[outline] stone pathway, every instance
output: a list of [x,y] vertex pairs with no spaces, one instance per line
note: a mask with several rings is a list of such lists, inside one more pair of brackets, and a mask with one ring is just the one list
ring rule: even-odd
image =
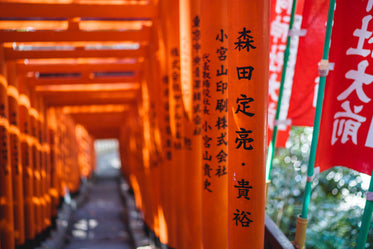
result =
[[125,208],[120,196],[119,185],[117,176],[98,176],[93,182],[88,194],[88,201],[75,211],[72,218],[72,223],[65,249],[130,249],[135,248],[134,245],[133,240],[128,230],[128,226],[124,222]]

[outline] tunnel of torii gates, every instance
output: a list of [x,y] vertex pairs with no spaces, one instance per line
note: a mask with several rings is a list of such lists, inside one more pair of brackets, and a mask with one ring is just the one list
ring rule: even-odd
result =
[[1,249],[12,249],[34,239],[50,226],[57,213],[61,198],[67,193],[79,191],[81,177],[89,178],[94,168],[94,139],[118,138],[122,165],[121,171],[135,193],[136,205],[143,214],[145,223],[163,243],[171,248],[232,248],[264,248],[265,192],[265,160],[267,141],[267,115],[269,43],[269,1],[257,0],[212,1],[184,0],[141,0],[101,1],[87,0],[31,1],[2,0],[0,4],[0,148],[0,231]]

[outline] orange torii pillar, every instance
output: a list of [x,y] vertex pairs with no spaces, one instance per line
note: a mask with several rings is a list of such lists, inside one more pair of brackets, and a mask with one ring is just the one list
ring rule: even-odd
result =
[[[162,151],[162,157],[163,159],[160,166],[160,206],[158,212],[160,228],[160,241],[162,244],[169,245],[169,236],[171,227],[172,215],[171,217],[172,203],[169,195],[172,190],[170,187],[172,160],[172,136],[170,124],[169,99],[169,78],[166,76],[164,76],[160,87],[162,92],[161,96],[163,107],[160,117],[160,125],[161,129],[163,150]],[[166,74],[164,70],[162,70],[162,74]],[[161,60],[161,63],[165,62]]]
[[21,154],[23,173],[24,200],[25,228],[25,237],[27,241],[32,241],[36,234],[35,219],[34,191],[34,178],[32,152],[31,124],[29,111],[31,107],[30,103],[29,94],[29,90],[27,86],[24,78],[22,76],[19,83],[19,124],[20,132]]
[[18,101],[19,103],[18,81],[19,75],[17,78],[16,66],[15,62],[8,62],[7,65],[8,91],[8,100],[9,122],[9,135],[10,159],[12,171],[13,179],[13,189],[14,221],[14,231],[15,233],[16,245],[22,245],[25,243],[24,222],[24,204],[23,181],[23,171],[22,167],[21,158],[19,120],[19,108]]
[[125,179],[128,184],[130,185],[129,175],[131,174],[129,162],[129,149],[130,151],[129,144],[129,130],[128,121],[125,121],[119,128],[119,136],[118,140],[119,144],[119,153],[121,164],[121,173]]
[[65,148],[67,155],[67,165],[68,171],[69,173],[65,175],[70,193],[77,193],[79,189],[80,185],[80,173],[78,163],[77,146],[75,132],[75,124],[73,120],[70,115],[64,115],[66,116],[66,120],[65,121],[67,124],[66,128],[67,141]]
[[202,235],[203,248],[208,249],[227,249],[227,184],[229,167],[228,166],[228,147],[227,149],[228,136],[227,132],[228,122],[227,114],[228,108],[228,98],[227,94],[228,78],[228,47],[227,10],[226,1],[221,0],[219,1],[201,1],[201,9],[210,11],[201,11],[200,26],[201,24],[201,59],[202,95],[201,97],[203,102],[202,109],[203,116],[202,121],[202,182]]
[[161,160],[161,153],[163,149],[161,143],[161,132],[160,119],[162,111],[162,101],[159,97],[161,94],[161,85],[162,83],[160,69],[159,60],[156,52],[159,40],[157,30],[153,30],[152,36],[153,41],[151,46],[149,46],[149,63],[145,63],[145,70],[149,71],[147,83],[149,94],[149,120],[151,135],[151,177],[152,191],[151,195],[153,200],[153,208],[152,208],[154,220],[154,229],[155,237],[158,243],[160,236],[160,221],[159,212],[159,207],[161,202],[160,197],[160,186]]
[[8,118],[8,99],[7,92],[8,84],[6,79],[4,76],[4,63],[2,53],[4,49],[0,48],[0,234],[1,248],[12,249],[15,247],[15,242],[13,226],[14,226],[13,215],[13,203],[12,180],[12,170],[10,166],[9,135],[8,132],[9,125]]
[[180,77],[180,47],[179,24],[179,1],[170,0],[166,1],[165,19],[166,17],[166,40],[168,72],[169,86],[170,92],[169,97],[170,125],[172,137],[171,147],[172,155],[170,170],[170,186],[169,197],[171,201],[170,218],[170,222],[168,230],[168,246],[172,248],[178,248],[184,243],[184,220],[183,216],[185,205],[185,199],[182,193],[184,193],[184,181],[185,183],[184,169],[185,165],[184,160],[184,131],[183,127],[184,123],[184,104],[182,99],[182,95]]
[[58,150],[56,151],[57,155],[56,159],[57,159],[57,169],[58,181],[58,191],[60,200],[60,204],[66,193],[66,187],[67,185],[65,177],[66,165],[66,159],[65,146],[64,146],[66,138],[66,128],[64,120],[65,120],[64,116],[62,112],[61,108],[56,108],[57,128],[57,146]]
[[30,122],[32,142],[32,160],[34,179],[34,185],[33,191],[34,189],[34,194],[33,201],[35,209],[35,219],[34,221],[36,229],[36,235],[40,235],[44,227],[43,220],[44,222],[44,211],[45,203],[42,197],[41,167],[40,149],[39,136],[39,129],[38,124],[39,114],[37,110],[38,106],[36,92],[32,89],[30,89],[30,97],[31,107],[29,111],[30,115]]
[[180,57],[182,91],[186,114],[184,129],[184,136],[185,158],[186,166],[184,167],[185,183],[184,191],[185,201],[185,215],[182,217],[186,217],[184,231],[184,243],[181,248],[202,248],[202,213],[201,209],[202,193],[201,189],[202,183],[202,173],[201,168],[202,164],[201,149],[201,116],[202,112],[201,103],[200,52],[200,18],[199,14],[200,0],[181,0],[179,8],[180,10]]
[[172,210],[173,206],[170,196],[171,191],[173,191],[170,187],[171,180],[172,154],[172,136],[170,118],[170,105],[169,101],[170,95],[170,89],[168,71],[167,42],[167,19],[165,18],[168,12],[168,8],[165,1],[160,1],[159,6],[159,12],[163,14],[160,15],[160,20],[154,20],[159,24],[154,26],[157,30],[159,39],[158,44],[158,49],[157,53],[159,56],[159,71],[162,79],[161,80],[160,88],[161,92],[160,99],[162,108],[160,110],[159,122],[161,135],[162,151],[161,150],[162,161],[160,165],[160,205],[158,209],[158,213],[160,229],[160,233],[159,238],[162,245],[169,245],[171,224],[173,224]]
[[228,124],[229,122],[228,135],[229,170],[228,178],[228,249],[246,248],[259,249],[264,248],[265,187],[265,169],[266,147],[268,83],[269,33],[269,1],[257,0],[248,1],[242,0],[233,0],[228,2],[229,20],[229,28],[228,32],[229,42],[228,50],[229,62],[229,82],[228,87],[229,105]]
[[151,153],[151,140],[150,113],[150,99],[148,86],[148,82],[149,78],[148,73],[149,68],[145,68],[142,81],[141,84],[141,101],[139,105],[139,112],[140,120],[142,121],[141,126],[142,131],[141,135],[142,155],[142,166],[141,173],[143,178],[142,185],[143,190],[142,191],[144,207],[144,217],[145,223],[147,227],[150,231],[154,231],[154,214],[153,210],[155,209],[153,199],[154,196],[152,184],[152,169],[151,160],[152,162]]
[[57,171],[57,153],[58,149],[57,144],[58,146],[57,139],[57,123],[55,109],[53,108],[48,108],[47,113],[48,135],[48,142],[50,150],[49,153],[49,159],[50,167],[49,171],[50,177],[50,187],[49,192],[51,199],[51,213],[53,223],[56,219],[58,214],[59,197],[58,188],[59,181]]
[[136,206],[141,212],[144,208],[143,200],[141,192],[140,185],[141,178],[139,173],[141,164],[139,136],[140,136],[138,120],[139,119],[134,109],[137,108],[133,107],[129,114],[129,118],[128,122],[130,131],[129,134],[129,144],[130,148],[129,155],[128,161],[129,159],[130,170],[131,174],[129,176],[131,188],[133,189],[135,198]]
[[44,218],[43,224],[45,229],[51,226],[51,198],[49,192],[50,173],[49,170],[50,166],[49,161],[49,146],[47,142],[47,135],[46,112],[46,108],[42,97],[38,95],[39,113],[38,125],[39,129],[39,141],[40,147],[39,154],[40,152],[41,173],[42,193],[42,197],[45,203]]

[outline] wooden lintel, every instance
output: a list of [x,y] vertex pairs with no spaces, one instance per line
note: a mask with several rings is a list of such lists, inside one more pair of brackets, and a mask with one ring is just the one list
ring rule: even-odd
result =
[[57,92],[41,91],[37,91],[37,93],[44,97],[45,103],[49,106],[60,106],[75,105],[73,106],[82,105],[93,105],[116,104],[124,104],[133,103],[139,93],[136,91],[99,91],[95,93],[88,93],[84,91],[78,92]]
[[2,2],[0,5],[0,16],[10,18],[30,18],[34,17],[45,18],[71,18],[75,17],[98,18],[119,18],[147,20],[157,16],[157,10],[156,6],[152,5],[130,4],[132,5],[102,4],[68,4],[52,3],[20,3]]
[[142,69],[142,62],[137,62],[135,63],[75,63],[64,63],[58,64],[60,63],[52,64],[17,64],[17,72],[22,73],[33,72],[48,73],[83,72],[115,72],[134,71],[138,71]]
[[89,128],[87,130],[91,136],[92,136],[96,139],[119,139],[119,133],[120,135],[119,129],[105,129],[107,128],[101,129],[93,129]]
[[46,78],[44,79],[33,77],[28,78],[28,84],[30,84],[30,86],[45,85],[61,85],[82,84],[95,84],[106,83],[110,84],[115,83],[137,83],[141,80],[138,74],[137,74],[133,77],[107,77],[91,78],[93,79],[87,78]]
[[[121,123],[126,119],[125,112],[120,112],[122,113],[88,113],[70,114],[78,123],[82,124],[86,127],[98,128],[102,128],[106,127],[108,128],[113,127],[117,127],[119,128]],[[101,120],[105,122],[97,122],[97,120]]]
[[26,59],[52,58],[95,58],[106,57],[129,58],[134,58],[145,57],[147,52],[147,48],[142,46],[136,50],[33,50],[25,51],[15,50],[9,47],[5,48],[4,51],[5,59],[9,60]]
[[16,31],[0,30],[0,42],[4,43],[5,42],[57,42],[80,41],[126,41],[145,42],[150,40],[150,28],[145,28],[142,30],[118,31],[78,31],[74,30],[56,31],[34,31],[24,32]]

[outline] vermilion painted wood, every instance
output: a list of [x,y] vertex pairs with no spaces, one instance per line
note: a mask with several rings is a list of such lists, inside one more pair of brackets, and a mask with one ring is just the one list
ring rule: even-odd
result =
[[50,64],[17,64],[17,68],[19,71],[19,73],[33,72],[48,73],[48,72],[52,73],[77,72],[75,73],[84,72],[121,72],[134,71],[138,71],[142,69],[142,62],[129,63],[119,62],[105,63],[76,63],[70,62],[62,63],[64,62],[59,63],[55,63],[51,62]]
[[142,30],[136,31],[79,31],[73,30],[57,31],[40,31],[28,32],[8,31],[0,30],[0,42],[45,42],[68,41],[128,41],[145,42],[149,41],[150,37],[150,28],[143,28]]
[[23,18],[35,17],[44,18],[72,18],[76,17],[105,18],[138,19],[149,19],[157,17],[157,10],[156,6],[152,5],[133,4],[129,5],[119,4],[101,4],[69,4],[37,3],[18,3],[2,2],[0,5],[0,16],[5,17],[16,18],[14,17]]
[[19,91],[18,93],[19,84],[18,79],[21,77],[17,77],[16,67],[14,62],[7,62],[8,93],[8,101],[9,123],[10,123],[9,130],[9,136],[10,160],[12,171],[13,202],[14,222],[14,230],[16,242],[17,245],[21,245],[25,243],[24,210],[24,204],[23,171],[21,160],[20,134],[19,125]]
[[[0,173],[0,220],[1,224],[0,231],[1,242],[3,248],[14,248],[15,244],[14,235],[13,201],[12,186],[12,170],[10,164],[9,137],[8,128],[9,130],[8,113],[8,104],[7,87],[8,83],[4,75],[5,68],[4,67],[4,61],[0,59],[0,105],[4,108],[1,108],[0,116],[1,120],[0,129],[1,144]],[[0,55],[2,53],[0,48]]]
[[31,136],[30,115],[29,113],[30,107],[29,90],[22,78],[21,77],[19,84],[19,92],[20,96],[19,101],[20,136],[21,144],[21,153],[23,173],[24,192],[25,214],[25,236],[26,240],[31,240],[35,237],[36,233],[35,222],[35,207],[33,202],[34,190],[34,176],[32,160]]
[[83,47],[80,51],[79,49],[73,50],[39,50],[31,51],[13,50],[13,48],[6,47],[4,53],[6,60],[26,59],[49,58],[75,58],[106,57],[127,58],[131,58],[144,57],[146,54],[146,46],[142,46],[138,49],[134,50],[119,50],[114,49],[110,50],[84,50]]
[[267,127],[268,92],[269,48],[269,13],[270,1],[256,0],[249,1],[241,0],[228,1],[228,21],[229,25],[228,36],[230,40],[228,49],[229,63],[228,73],[229,77],[228,92],[228,138],[228,166],[228,249],[244,248],[259,249],[264,248],[265,193],[265,175],[266,169],[265,165],[267,141],[266,137]]

